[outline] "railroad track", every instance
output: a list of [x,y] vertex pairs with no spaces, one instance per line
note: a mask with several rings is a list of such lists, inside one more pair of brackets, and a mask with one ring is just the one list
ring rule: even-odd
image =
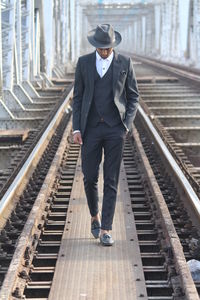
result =
[[27,137],[22,141],[13,130],[13,135],[8,136],[2,141],[0,141],[0,153],[1,157],[0,162],[0,197],[2,198],[8,188],[14,179],[39,140],[58,110],[66,98],[72,88],[72,84],[71,80],[64,80],[61,87],[60,82],[55,81],[56,86],[44,89],[37,87],[37,93],[39,94],[39,98],[33,100],[33,104],[26,104],[25,107],[26,111],[21,112],[19,117],[12,121],[2,121],[1,129],[13,129],[20,128],[21,131],[27,131]]
[[[50,142],[43,149],[37,158],[37,162],[31,163],[29,172],[31,175],[24,186],[14,192],[15,197],[11,200],[7,194],[7,199],[0,203],[0,216],[2,227],[0,238],[1,284],[0,299],[47,299],[50,292],[63,233],[67,217],[72,212],[68,210],[73,185],[76,179],[77,160],[79,156],[79,146],[73,144],[71,137],[71,124],[69,120],[70,115],[66,112],[71,96],[69,94],[65,102],[57,112],[57,116],[52,119],[52,124],[48,129],[52,134],[41,137],[39,144],[47,138]],[[152,137],[153,131],[148,125],[143,109],[140,107],[136,121],[136,127],[131,138],[126,140],[123,161],[130,198],[130,203],[134,217],[141,257],[142,266],[145,280],[146,290],[140,291],[140,298],[152,300],[168,300],[173,299],[182,300],[189,299],[194,300],[199,298],[185,260],[194,258],[199,259],[199,208],[191,199],[195,194],[191,187],[191,193],[185,193],[185,185],[187,181],[181,182],[184,175],[180,173],[175,175],[167,160],[167,155],[163,156],[161,143],[159,140],[160,148],[156,144],[156,136]],[[2,215],[11,204],[14,209],[7,220],[2,221]],[[200,291],[200,284],[196,281],[196,289]],[[170,78],[171,83],[177,82],[177,79]],[[141,93],[143,86],[139,82]],[[53,131],[54,126],[57,131]],[[171,152],[178,161],[177,157]]]
[[[79,146],[72,144],[66,144],[66,136],[61,143],[57,161],[57,167],[53,166],[54,172],[50,169],[50,173],[47,177],[36,200],[35,206],[20,238],[17,250],[14,256],[2,288],[2,299],[9,299],[10,295],[14,298],[22,298],[23,294],[27,299],[47,299],[50,291],[57,258],[67,215],[69,213],[68,208],[72,187],[75,176],[76,165],[79,153]],[[162,216],[158,203],[158,194],[148,185],[153,183],[145,173],[143,163],[144,157],[138,152],[141,145],[135,132],[135,140],[127,140],[123,159],[128,183],[132,209],[134,215],[146,283],[148,299],[173,299],[174,294],[179,299],[195,299],[194,291],[191,292],[192,287],[185,287],[182,282],[185,275],[188,286],[193,284],[192,280],[184,269],[183,256],[181,259],[181,268],[176,260],[180,255],[182,250],[175,232],[168,232],[162,220],[167,220],[166,224],[173,221],[166,212]],[[184,298],[188,288],[192,296],[188,298]],[[44,195],[47,188],[47,183],[51,180],[48,193]],[[65,131],[64,136],[69,135],[69,126]],[[172,240],[176,240],[176,252],[174,247]],[[29,199],[25,198],[20,200],[25,202]],[[48,150],[48,157],[52,155]],[[25,197],[27,197],[27,192],[25,191]],[[29,239],[25,239],[28,235]]]
[[[1,183],[0,222],[1,233],[0,234],[0,244],[1,252],[0,256],[1,264],[1,269],[0,284],[2,284],[12,258],[20,235],[28,218],[30,212],[35,202],[35,200],[50,166],[53,158],[58,146],[67,122],[68,122],[71,113],[70,104],[72,96],[72,88],[71,81],[66,80],[61,83],[69,84],[64,87],[59,85],[59,87],[42,90],[40,92],[43,105],[52,106],[47,115],[42,118],[35,126],[34,130],[30,129],[28,136],[24,143],[20,144],[18,150],[7,169],[2,171],[0,179]],[[13,148],[13,144],[17,141],[15,137],[10,140],[7,136],[6,143],[8,150]],[[22,122],[26,121],[26,125],[31,125],[28,119],[24,118]]]
[[[76,178],[76,166],[79,153],[79,146],[70,143],[66,143],[66,134],[70,135],[69,124],[57,153],[57,161],[53,162],[50,172],[42,186],[35,203],[35,207],[32,211],[30,217],[22,233],[15,253],[2,287],[1,295],[2,299],[19,299],[25,296],[28,299],[47,299],[50,291],[64,228],[66,218],[69,213],[68,208],[73,182]],[[159,191],[152,187],[152,182],[153,178],[149,179],[150,165],[144,166],[145,155],[138,137],[137,133],[134,133],[134,140],[127,140],[125,146],[123,161],[126,173],[132,209],[134,215],[147,291],[141,291],[141,297],[147,293],[149,299],[174,299],[175,295],[177,299],[196,299],[195,292],[192,287],[193,282],[187,269],[183,254],[181,255],[182,249],[178,237],[171,227],[172,220],[166,208],[163,215],[160,207],[162,195]],[[28,198],[23,198],[22,203],[27,202]],[[54,155],[48,150],[48,157]],[[187,278],[187,285],[184,281],[184,277]],[[49,182],[49,187],[47,192],[47,182]],[[26,190],[23,196],[27,197]],[[21,208],[18,204],[17,211]],[[16,221],[17,226],[21,225]],[[11,228],[8,229],[11,235]],[[55,141],[51,143],[55,146]],[[36,174],[40,173],[40,168]],[[190,296],[187,295],[189,289]]]
[[200,139],[199,131],[200,127],[200,104],[199,75],[193,74],[185,70],[181,70],[146,59],[138,57],[135,68],[139,78],[139,87],[141,99],[141,106],[149,117],[167,146],[191,183],[196,192],[200,196]]

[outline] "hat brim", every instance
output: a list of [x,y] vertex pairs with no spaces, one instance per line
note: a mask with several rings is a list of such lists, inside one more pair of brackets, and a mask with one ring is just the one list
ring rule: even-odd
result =
[[113,48],[117,46],[121,42],[122,38],[120,33],[116,31],[114,31],[115,35],[115,41],[112,43],[107,44],[103,43],[99,43],[101,42],[95,40],[94,37],[94,36],[96,29],[94,29],[90,31],[87,36],[88,40],[90,43],[92,45],[97,48],[103,48],[101,49],[109,48]]

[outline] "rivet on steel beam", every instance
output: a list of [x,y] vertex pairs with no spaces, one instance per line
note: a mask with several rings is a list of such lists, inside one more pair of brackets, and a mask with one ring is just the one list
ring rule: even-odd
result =
[[43,224],[38,224],[38,229],[41,230],[43,226],[41,225]]
[[28,260],[29,259],[30,259],[31,250],[30,247],[26,247],[25,253],[24,254],[24,258]]
[[23,270],[19,273],[19,277],[23,279],[30,279],[30,278],[26,271],[24,270]]
[[19,288],[20,287],[16,287],[16,288],[12,294],[14,297],[20,298],[22,296]]

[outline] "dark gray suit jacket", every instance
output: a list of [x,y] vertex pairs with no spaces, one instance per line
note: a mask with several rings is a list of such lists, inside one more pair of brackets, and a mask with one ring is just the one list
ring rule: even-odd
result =
[[[124,125],[127,129],[131,130],[133,121],[136,114],[139,98],[137,84],[133,68],[132,62],[130,58],[115,52],[113,59],[113,91],[114,101],[117,107],[122,121]],[[75,78],[73,101],[73,130],[80,130],[82,135],[84,134],[87,122],[88,115],[90,107],[92,102],[94,89],[94,74],[96,66],[96,50],[95,52],[85,55],[79,58],[76,69]]]

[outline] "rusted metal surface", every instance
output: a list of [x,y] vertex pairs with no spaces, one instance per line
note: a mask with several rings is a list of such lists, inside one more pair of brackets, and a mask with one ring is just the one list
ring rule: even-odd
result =
[[180,185],[184,187],[185,192],[188,196],[188,199],[194,207],[195,210],[200,220],[200,204],[199,199],[197,195],[190,184],[187,179],[182,172],[182,171],[178,165],[162,140],[150,120],[145,114],[142,108],[140,106],[139,108],[139,113],[140,113],[150,132],[154,140],[158,145],[162,151],[163,155],[167,158],[167,160],[171,166],[175,175],[178,179],[179,177]]
[[[0,220],[3,218],[5,221],[5,215],[9,216],[9,211],[13,209],[15,202],[14,198],[18,195],[19,196],[32,173],[32,167],[38,163],[40,157],[45,150],[48,144],[49,140],[53,135],[61,119],[65,113],[65,108],[69,105],[69,101],[72,95],[72,91],[71,91],[65,101],[57,112],[53,119],[50,123],[46,130],[30,154],[25,163],[19,171],[19,172],[7,191],[3,196],[0,203]],[[1,225],[4,222],[0,221]]]
[[164,232],[163,233],[166,240],[167,240],[166,247],[168,247],[172,250],[177,272],[178,276],[180,276],[181,286],[183,290],[183,294],[181,299],[194,300],[198,300],[199,297],[188,267],[185,258],[179,238],[174,227],[174,225],[164,199],[152,170],[142,146],[136,128],[133,132],[134,139],[136,143],[136,146],[140,154],[142,159],[142,164],[144,165],[144,169],[145,176],[149,184],[157,206],[159,213],[158,217],[163,225]]
[[[43,183],[42,195],[37,197],[36,204],[31,213],[31,219],[27,223],[27,231],[21,235],[19,242],[20,249],[14,255],[15,263],[10,266],[9,271],[13,271],[11,276],[8,272],[5,282],[7,285],[5,290],[13,293],[11,299],[19,296],[28,299],[78,299],[85,296],[89,299],[100,299],[115,298],[126,299],[165,299],[172,300],[174,296],[178,300],[195,299],[194,284],[190,285],[191,280],[179,240],[169,213],[160,191],[138,138],[134,136],[138,151],[132,145],[128,140],[126,143],[121,171],[117,207],[113,228],[113,237],[115,241],[115,245],[109,249],[102,247],[97,240],[91,239],[90,228],[90,218],[84,194],[80,162],[78,162],[76,176],[72,187],[73,178],[77,162],[78,146],[71,144],[67,157],[60,159],[63,165],[58,168],[58,173],[51,173],[46,180],[50,180],[49,188],[55,176],[57,178],[53,185],[52,193],[46,189],[47,185]],[[100,176],[100,192],[102,197],[103,184]],[[182,279],[184,274],[187,281]],[[10,284],[12,277],[14,284]],[[65,137],[63,143],[67,143]],[[109,286],[113,286],[110,292]]]
[[[7,264],[12,258],[16,260],[10,267],[12,275],[6,277],[6,290],[13,293],[12,298],[26,297],[26,299],[47,299],[53,281],[53,285],[49,296],[53,299],[77,299],[95,294],[95,299],[111,298],[116,299],[143,299],[192,300],[197,299],[198,295],[187,266],[186,260],[194,258],[200,259],[198,241],[200,240],[198,231],[199,221],[195,219],[196,227],[193,221],[191,208],[187,211],[190,204],[187,198],[188,188],[183,198],[188,204],[183,203],[181,191],[173,185],[174,176],[169,169],[163,170],[161,153],[155,155],[153,149],[155,143],[153,139],[148,146],[146,133],[138,113],[136,120],[136,125],[140,130],[141,141],[134,130],[134,143],[130,140],[126,142],[120,180],[118,203],[114,224],[113,236],[116,242],[114,246],[109,249],[102,248],[97,240],[91,240],[90,231],[90,219],[84,194],[79,160],[77,170],[78,174],[72,188],[73,178],[76,166],[78,153],[78,146],[71,144],[67,159],[63,158],[58,173],[51,173],[49,180],[51,187],[53,182],[52,177],[56,177],[51,193],[43,184],[42,195],[37,197],[36,204],[31,213],[32,221],[27,221],[29,231],[22,234],[19,240],[19,253],[14,253],[15,243],[20,233],[19,227],[25,226],[23,211],[33,204],[33,197],[39,190],[39,185],[29,189],[23,193],[24,200],[16,208],[9,223],[1,233],[1,261]],[[137,80],[143,95],[141,102],[143,107],[169,149],[178,163],[185,172],[187,179],[195,179],[197,192],[200,180],[200,165],[192,163],[198,162],[197,157],[191,162],[183,150],[189,148],[193,150],[199,147],[198,135],[199,119],[198,104],[199,92],[188,85],[181,84],[179,76],[166,75],[160,70],[156,76],[153,67]],[[53,99],[54,95],[58,98],[62,91],[64,82],[60,81],[57,88],[42,88],[38,86],[43,100],[40,105],[45,105],[45,101]],[[140,74],[145,71],[144,65],[137,64],[141,67]],[[5,275],[7,270],[4,266],[1,270]],[[45,206],[45,198],[50,193]],[[54,269],[58,258],[57,265],[59,269]],[[112,292],[107,288],[112,285]],[[41,207],[37,205],[40,198]],[[102,193],[102,177],[100,183]],[[53,280],[55,270],[57,275]],[[13,279],[13,283],[7,279]],[[196,287],[200,290],[197,282]],[[160,141],[156,142],[161,145]]]
[[[1,269],[1,284],[5,276],[16,247],[16,244],[21,233],[38,194],[42,185],[44,179],[47,173],[53,159],[61,138],[64,130],[64,126],[68,122],[69,118],[66,114],[62,121],[59,125],[53,136],[49,141],[48,147],[42,156],[38,158],[39,162],[38,165],[32,165],[31,175],[32,174],[30,179],[27,178],[27,183],[24,178],[25,183],[23,192],[20,196],[15,194],[14,202],[9,204],[8,208],[12,211],[11,215],[7,219],[6,217],[7,209],[5,212],[4,218],[1,219],[1,225],[2,227],[0,235],[1,245],[1,250],[0,257],[2,262],[4,262],[5,267]],[[13,209],[12,205],[13,203],[14,207]]]
[[[91,220],[89,214],[84,192],[82,174],[80,168],[80,160],[77,166],[76,177],[72,191],[69,208],[70,213],[67,217],[65,228],[61,245],[52,286],[49,297],[50,300],[77,299],[84,297],[88,299],[142,299],[147,299],[145,284],[136,231],[133,215],[131,213],[130,201],[124,168],[121,168],[119,189],[113,228],[112,235],[115,240],[115,245],[109,249],[101,246],[98,240],[94,240],[91,236],[90,230]],[[102,168],[100,178],[102,183]],[[102,198],[102,189],[99,197]]]
[[[171,152],[180,165],[196,191],[200,197],[200,174],[197,169],[200,165],[200,161],[199,157],[200,153],[200,149],[198,129],[200,124],[200,106],[199,101],[200,93],[199,86],[197,86],[195,82],[197,75],[193,74],[189,81],[186,73],[188,72],[170,67],[170,74],[167,66],[151,62],[142,59],[140,64],[136,64],[136,75],[139,74],[139,87],[141,99],[141,105],[155,126],[165,143],[170,149]],[[152,80],[151,82],[146,81],[146,73],[150,72]],[[157,81],[152,79],[162,77],[163,81]],[[177,81],[170,80],[170,75],[173,80],[175,73]],[[168,74],[169,78],[163,76]],[[143,77],[145,81],[141,81]],[[182,130],[179,129],[181,126]]]
[[[25,285],[28,278],[30,267],[27,263],[27,260],[30,260],[33,255],[35,247],[36,247],[38,238],[40,234],[39,224],[41,224],[44,222],[44,218],[48,213],[46,208],[49,206],[48,199],[54,188],[55,179],[57,178],[61,162],[62,162],[63,156],[67,146],[66,139],[70,132],[71,127],[72,126],[68,125],[64,133],[63,137],[44,182],[36,199],[28,220],[24,228],[16,247],[14,255],[7,273],[2,287],[0,293],[0,298],[5,300],[12,299],[13,293],[14,291],[18,290],[18,294],[22,296]],[[21,274],[21,276],[17,275]]]
[[[3,169],[3,177],[0,176],[0,197],[2,198],[6,191],[9,187],[30,154],[46,129],[53,118],[66,98],[70,90],[70,86],[66,86],[65,91],[59,94],[54,94],[54,96],[49,92],[47,96],[47,92],[39,92],[44,95],[32,100],[35,102],[37,107],[36,114],[38,114],[38,109],[41,108],[48,109],[48,115],[39,118],[35,117],[30,118],[20,117],[14,120],[2,121],[1,124],[1,128],[16,130],[25,130],[29,129],[29,134],[27,139],[23,143],[18,146],[14,142],[4,145],[0,145],[0,168]],[[3,158],[5,149],[11,150],[14,148],[19,151],[12,152],[12,150],[5,156],[10,158],[6,160],[6,164],[5,165]],[[31,110],[32,110],[31,105],[29,105]]]

